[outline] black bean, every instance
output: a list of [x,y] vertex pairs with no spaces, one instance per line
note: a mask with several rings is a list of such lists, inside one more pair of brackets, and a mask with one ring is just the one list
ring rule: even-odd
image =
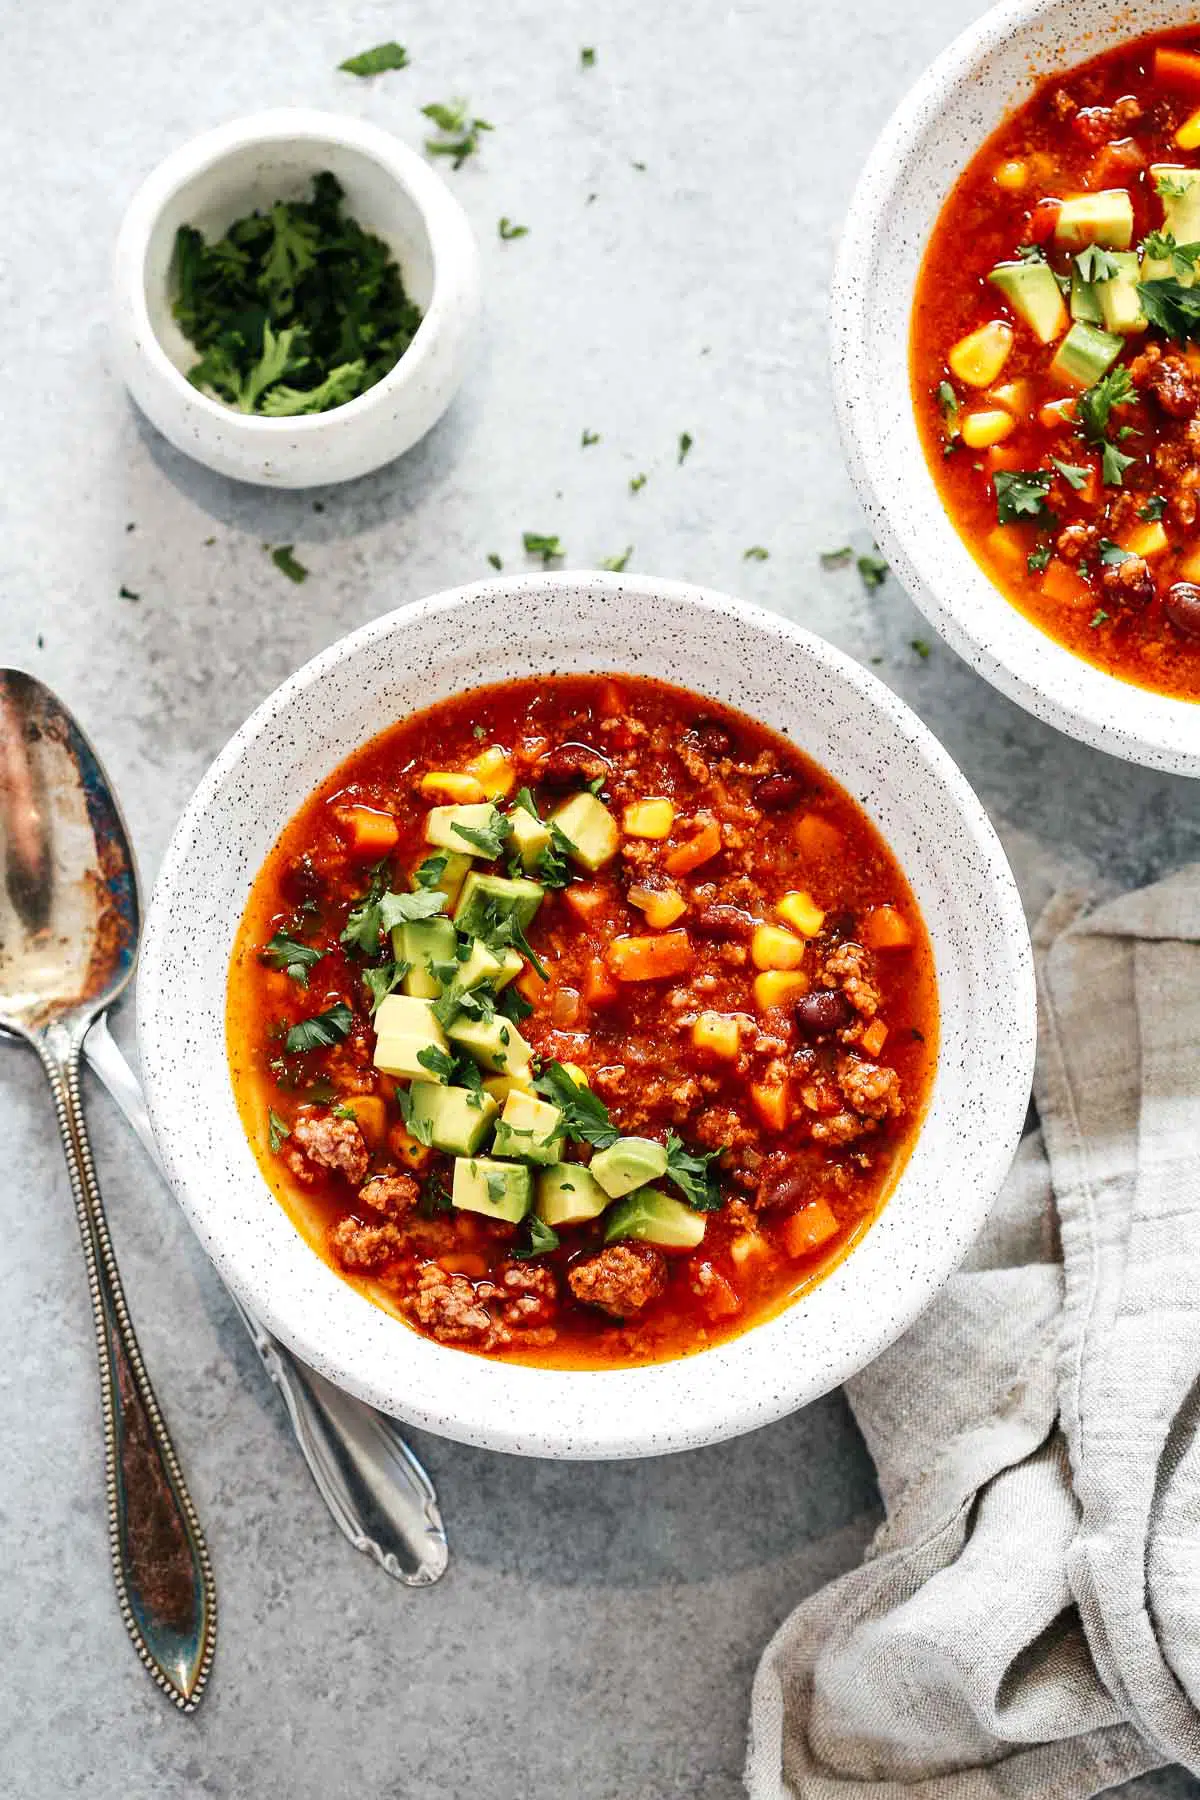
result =
[[597,751],[586,745],[570,743],[553,748],[541,759],[536,771],[536,781],[547,786],[561,787],[570,785],[578,779],[590,781],[607,775],[609,764]]
[[1180,632],[1190,637],[1200,637],[1200,585],[1182,580],[1172,585],[1167,592],[1164,609],[1169,620]]
[[714,720],[701,718],[692,728],[690,734],[698,750],[706,759],[728,756],[732,747],[732,740],[729,732]]
[[805,792],[805,785],[799,777],[782,771],[761,778],[756,784],[753,791],[754,803],[765,810],[779,810],[797,803]]
[[745,940],[751,935],[758,921],[749,913],[733,905],[714,904],[705,906],[693,916],[693,927],[700,935],[724,941]]
[[828,1035],[846,1027],[851,1021],[852,1009],[845,995],[839,989],[814,990],[799,997],[793,1006],[797,1024],[804,1035],[814,1038]]

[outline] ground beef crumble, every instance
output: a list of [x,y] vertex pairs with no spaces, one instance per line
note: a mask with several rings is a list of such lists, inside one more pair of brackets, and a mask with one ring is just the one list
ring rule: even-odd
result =
[[337,1118],[331,1114],[301,1113],[294,1121],[289,1139],[282,1148],[283,1159],[295,1177],[306,1185],[311,1185],[320,1169],[343,1173],[353,1184],[361,1183],[369,1168],[369,1151],[354,1120]]
[[662,1294],[666,1286],[667,1262],[661,1252],[650,1245],[617,1243],[574,1264],[568,1271],[568,1285],[577,1299],[619,1318],[637,1312]]

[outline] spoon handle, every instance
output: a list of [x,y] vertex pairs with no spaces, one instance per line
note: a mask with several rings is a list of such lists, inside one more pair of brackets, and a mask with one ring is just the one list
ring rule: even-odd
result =
[[215,1651],[216,1595],[212,1569],[199,1521],[147,1374],[127,1308],[98,1187],[79,1091],[79,1044],[65,1026],[53,1023],[39,1036],[38,1049],[51,1086],[83,1244],[96,1329],[104,1426],[106,1487],[110,1552],[121,1614],[138,1655],[154,1680],[182,1712],[193,1712],[202,1698]]

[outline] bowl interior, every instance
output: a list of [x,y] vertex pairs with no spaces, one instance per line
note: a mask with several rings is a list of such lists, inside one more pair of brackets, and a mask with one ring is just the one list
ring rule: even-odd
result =
[[170,271],[177,228],[192,224],[210,241],[221,236],[234,221],[254,211],[268,211],[274,201],[307,199],[313,175],[328,169],[344,187],[346,213],[385,241],[399,265],[408,294],[426,314],[433,300],[435,277],[434,249],[420,208],[393,172],[363,150],[332,138],[301,136],[258,140],[222,149],[188,175],[169,194],[150,228],[142,267],[147,310],[158,343],[173,366],[185,376],[199,354],[172,318]]
[[[495,1448],[570,1457],[645,1454],[713,1441],[770,1421],[837,1384],[903,1330],[961,1258],[1003,1179],[1022,1127],[1032,1072],[1034,1009],[1029,942],[1016,889],[988,821],[957,770],[913,714],[879,682],[818,639],[766,613],[680,585],[616,577],[550,575],[475,587],[389,615],[337,644],[274,694],[228,746],[195,795],[170,847],[150,908],[138,987],[139,1042],[151,1111],[169,1178],[221,1273],[283,1339],[330,1378],[412,1423]],[[813,1293],[776,1318],[702,1355],[644,1368],[594,1372],[529,1369],[462,1353],[418,1336],[339,1280],[302,1240],[262,1180],[236,1112],[224,1049],[225,984],[232,940],[254,876],[284,823],[326,773],[374,732],[409,711],[467,687],[555,669],[637,671],[695,688],[788,733],[854,795],[884,833],[910,880],[933,941],[941,1009],[941,1053],[927,1119],[888,1205],[859,1246]]]
[[1148,0],[1136,9],[1107,7],[1102,0],[1022,0],[993,10],[948,48],[905,99],[876,144],[853,198],[837,263],[831,306],[835,381],[843,439],[856,485],[889,561],[930,621],[979,672],[1039,717],[1117,756],[1181,773],[1200,774],[1200,706],[1135,687],[1083,662],[1045,634],[1004,597],[973,557],[946,514],[926,463],[911,402],[908,353],[912,299],[923,252],[942,204],[966,163],[1000,122],[1049,72],[1085,60],[1123,39],[1186,22],[1194,15],[1181,0]]

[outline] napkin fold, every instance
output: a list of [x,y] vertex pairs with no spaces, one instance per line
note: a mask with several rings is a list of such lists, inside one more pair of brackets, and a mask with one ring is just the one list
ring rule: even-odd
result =
[[846,1387],[876,1465],[887,1516],[863,1565],[798,1606],[767,1646],[754,1685],[746,1783],[751,1800],[1077,1800],[1170,1761],[1200,1769],[1200,864],[1091,911],[1079,895],[1058,896],[1034,932],[1041,1021],[1035,1095],[1042,1128],[1024,1140],[1003,1193],[971,1256],[909,1333]]

